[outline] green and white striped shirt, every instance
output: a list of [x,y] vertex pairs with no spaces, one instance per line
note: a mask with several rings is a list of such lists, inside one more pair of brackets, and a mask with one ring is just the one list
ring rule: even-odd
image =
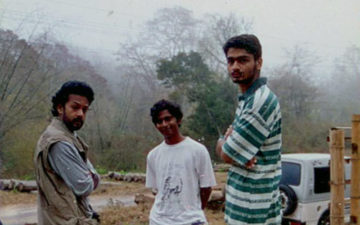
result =
[[[226,190],[225,220],[227,224],[233,225],[252,224],[264,225],[277,224],[281,224],[281,215],[280,211],[281,207],[279,199],[279,183],[281,176],[281,117],[280,106],[277,97],[266,85],[266,78],[259,78],[253,84],[244,94],[239,96],[239,103],[233,124],[233,132],[227,139],[223,147],[223,151],[234,160],[234,164],[229,171]],[[253,168],[247,169],[244,165],[255,156],[257,161]]]

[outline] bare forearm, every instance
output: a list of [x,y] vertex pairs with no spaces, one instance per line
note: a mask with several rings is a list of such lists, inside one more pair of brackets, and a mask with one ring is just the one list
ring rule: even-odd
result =
[[222,147],[224,145],[225,141],[224,139],[219,139],[217,143],[216,150],[218,156],[226,163],[232,164],[233,162],[233,160],[227,155],[223,152]]
[[222,147],[225,142],[225,140],[221,138],[219,138],[217,142],[216,148],[216,152],[219,157],[222,158],[221,155],[222,151]]
[[201,206],[202,209],[205,209],[206,206],[212,190],[211,187],[207,187],[205,188],[201,188],[200,190]]

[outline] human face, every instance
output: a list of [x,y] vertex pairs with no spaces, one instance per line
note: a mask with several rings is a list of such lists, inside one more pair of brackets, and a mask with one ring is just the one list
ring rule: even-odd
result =
[[249,53],[244,49],[236,48],[229,48],[227,55],[227,66],[229,74],[233,82],[238,84],[241,86],[249,86],[259,77],[262,64],[262,58],[255,60],[253,55]]
[[164,110],[159,112],[158,118],[155,125],[156,127],[159,131],[164,137],[166,139],[172,138],[180,135],[179,130],[179,126],[181,122],[182,121],[177,121],[177,119],[171,114],[170,114],[168,110]]
[[57,107],[58,113],[59,111],[59,116],[67,127],[71,131],[79,130],[82,126],[85,120],[87,111],[88,111],[89,107],[89,103],[88,99],[84,96],[77,95],[73,94],[70,94],[67,101],[63,107],[60,103]]

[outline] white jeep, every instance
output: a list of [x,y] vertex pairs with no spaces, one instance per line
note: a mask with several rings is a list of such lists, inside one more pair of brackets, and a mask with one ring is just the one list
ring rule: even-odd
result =
[[[280,183],[280,190],[283,218],[282,225],[321,225],[330,224],[330,211],[329,207],[330,199],[330,154],[308,153],[301,153],[297,154],[282,154],[282,177]],[[345,163],[345,179],[350,179],[351,168],[350,163]],[[345,190],[345,197],[350,197],[350,185],[346,185]],[[349,218],[349,205],[345,205],[345,216]]]

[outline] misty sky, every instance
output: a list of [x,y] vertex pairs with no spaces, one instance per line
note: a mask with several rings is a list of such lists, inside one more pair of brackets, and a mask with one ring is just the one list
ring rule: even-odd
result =
[[290,49],[297,45],[303,47],[311,52],[321,60],[317,70],[326,70],[336,57],[341,57],[347,47],[354,45],[360,48],[360,0],[354,0],[221,0],[184,0],[178,1],[168,0],[37,0],[0,0],[0,27],[15,30],[25,38],[31,33],[35,26],[37,31],[50,30],[53,36],[59,40],[72,45],[90,54],[112,57],[114,52],[119,48],[119,42],[123,42],[137,34],[145,21],[153,17],[157,9],[168,7],[181,6],[192,11],[196,18],[201,18],[208,13],[227,14],[231,12],[253,21],[253,30],[263,44],[264,60],[264,65],[273,65],[280,64],[284,59],[284,49]]

